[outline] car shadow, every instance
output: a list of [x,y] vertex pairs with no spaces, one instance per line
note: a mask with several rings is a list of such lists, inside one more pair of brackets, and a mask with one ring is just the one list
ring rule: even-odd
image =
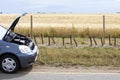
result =
[[1,72],[1,69],[0,72],[0,80],[11,79],[22,77],[30,73],[33,67],[34,66],[30,66],[30,67],[19,69],[21,70],[15,73],[10,74]]

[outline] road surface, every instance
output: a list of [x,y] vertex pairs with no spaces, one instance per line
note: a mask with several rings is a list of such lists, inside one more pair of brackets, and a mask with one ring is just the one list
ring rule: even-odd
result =
[[99,69],[98,67],[97,69],[93,67],[94,68],[81,68],[81,67],[77,69],[71,68],[66,68],[68,69],[64,68],[49,67],[47,66],[48,67],[42,66],[44,67],[40,66],[33,66],[35,67],[31,67],[23,69],[18,72],[14,74],[7,74],[0,72],[0,80],[120,80],[120,68],[105,68],[105,67],[101,69],[101,68]]
[[0,72],[0,80],[120,80],[120,74],[118,73],[59,73],[45,72],[27,72],[29,73],[25,72],[19,72],[15,74],[5,74]]

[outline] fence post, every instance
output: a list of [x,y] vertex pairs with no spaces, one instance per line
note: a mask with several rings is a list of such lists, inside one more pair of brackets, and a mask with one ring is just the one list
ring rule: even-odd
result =
[[111,40],[111,36],[109,34],[109,45],[111,46],[112,45]]
[[51,42],[50,44],[50,36],[48,36],[48,44],[50,47]]
[[31,14],[30,19],[31,27],[30,32],[30,36],[32,39],[33,35],[33,16]]
[[51,37],[54,44],[56,44],[55,39],[54,41],[54,36]]
[[93,42],[94,40],[95,45],[97,45],[97,43],[95,39],[95,37],[93,37]]
[[92,46],[92,39],[89,35],[90,42],[90,46]]
[[100,36],[102,47],[104,45],[103,42],[102,36],[101,38]]
[[38,45],[37,42],[36,37],[34,35],[33,37],[36,44],[37,45]]
[[72,36],[70,36],[70,43],[72,46]]
[[73,38],[74,41],[77,48],[77,40],[76,42],[75,38]]
[[42,38],[44,38],[42,34],[41,35],[41,40],[43,45],[44,43],[44,39]]
[[105,43],[105,15],[103,15],[103,46]]
[[116,37],[114,37],[114,46],[116,46]]
[[63,45],[65,44],[64,39],[66,37],[62,37]]

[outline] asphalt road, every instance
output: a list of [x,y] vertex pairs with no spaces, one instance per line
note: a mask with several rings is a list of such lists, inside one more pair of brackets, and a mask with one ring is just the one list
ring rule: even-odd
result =
[[45,72],[19,72],[15,74],[8,74],[0,73],[0,80],[120,80],[120,74],[118,73],[59,73]]
[[39,72],[42,70],[35,72],[33,69],[33,67],[28,67],[30,68],[25,68],[20,70],[19,72],[12,74],[8,74],[2,73],[0,70],[0,80],[120,80],[120,73],[118,72],[112,73],[111,71],[110,73],[108,72],[109,73],[103,72],[104,73],[100,72],[101,73],[95,72],[91,72],[93,73],[87,72],[78,72],[80,71],[76,72],[78,71],[72,72],[68,72],[70,71],[64,72],[64,69],[63,72],[60,72],[56,70],[52,71],[54,70],[47,69],[48,71],[45,70],[45,72],[43,71],[44,72]]

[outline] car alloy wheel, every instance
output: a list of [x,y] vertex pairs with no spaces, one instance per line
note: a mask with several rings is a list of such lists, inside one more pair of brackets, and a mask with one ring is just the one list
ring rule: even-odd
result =
[[8,73],[12,73],[16,72],[19,68],[19,63],[17,59],[15,59],[17,58],[11,55],[6,55],[2,57],[0,62],[1,70],[4,72]]

